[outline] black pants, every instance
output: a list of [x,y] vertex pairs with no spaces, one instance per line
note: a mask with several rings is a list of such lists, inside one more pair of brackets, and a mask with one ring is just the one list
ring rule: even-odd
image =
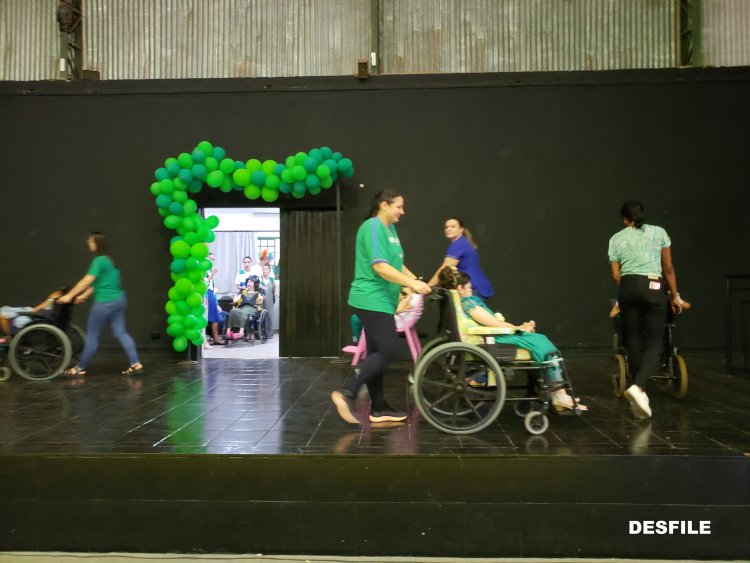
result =
[[618,299],[622,317],[624,344],[627,350],[630,369],[635,378],[635,383],[645,389],[650,376],[660,373],[660,362],[663,345],[667,307],[664,279],[652,280],[646,276],[636,275],[626,275],[621,278]]
[[367,385],[370,396],[372,409],[377,410],[386,407],[383,385],[383,376],[385,368],[398,357],[401,347],[396,330],[394,315],[380,312],[358,309],[354,308],[354,312],[362,322],[365,334],[367,349],[367,355],[358,375],[347,388],[351,395],[355,397],[362,385]]

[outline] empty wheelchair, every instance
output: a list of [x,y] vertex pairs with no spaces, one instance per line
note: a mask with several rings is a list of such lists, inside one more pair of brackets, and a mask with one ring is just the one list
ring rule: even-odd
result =
[[[485,429],[497,419],[506,402],[514,403],[514,413],[523,418],[526,430],[533,434],[542,434],[548,429],[552,392],[564,388],[574,397],[572,385],[566,374],[563,359],[558,357],[542,362],[534,361],[528,351],[511,345],[495,343],[494,335],[509,334],[509,329],[481,326],[465,316],[458,292],[436,289],[432,292],[441,305],[441,335],[425,345],[415,367],[413,390],[414,399],[421,414],[432,426],[450,434],[471,434]],[[553,385],[548,384],[545,371],[550,368],[558,369],[563,380]],[[486,384],[478,387],[471,384],[483,377]],[[580,414],[581,410],[577,404],[567,413]]]
[[9,342],[0,346],[0,362],[6,355],[9,366],[0,366],[0,380],[7,380],[13,372],[30,381],[46,381],[58,376],[66,369],[76,364],[85,345],[85,334],[83,330],[70,322],[73,304],[55,304],[49,315],[25,314],[33,320],[13,334]]
[[[669,393],[676,399],[682,399],[687,395],[688,387],[688,371],[686,363],[675,344],[673,336],[677,315],[672,310],[671,306],[667,306],[667,315],[663,339],[663,348],[661,354],[661,373],[650,377],[650,381],[654,381],[657,387]],[[613,390],[616,397],[621,397],[626,389],[633,383],[623,336],[622,322],[619,313],[613,317],[615,331],[613,340],[614,346],[613,367],[612,376]]]

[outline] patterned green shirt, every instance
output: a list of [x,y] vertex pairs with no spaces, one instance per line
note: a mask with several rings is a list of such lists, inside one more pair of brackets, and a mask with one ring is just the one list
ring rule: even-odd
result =
[[662,249],[671,246],[671,241],[664,228],[645,224],[639,229],[628,226],[610,238],[608,253],[610,262],[618,262],[621,267],[621,275],[662,275],[661,254]]

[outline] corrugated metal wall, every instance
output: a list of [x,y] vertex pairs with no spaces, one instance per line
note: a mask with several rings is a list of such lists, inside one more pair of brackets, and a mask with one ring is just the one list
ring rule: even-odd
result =
[[370,6],[368,0],[84,0],[84,68],[100,71],[102,79],[157,79],[347,75],[356,74],[356,59],[368,57],[370,46]]
[[7,81],[45,80],[57,78],[57,64],[59,56],[59,34],[55,15],[58,0],[0,0],[0,80]]
[[674,0],[511,0],[381,0],[381,49],[382,71],[388,73],[412,73],[601,70],[631,68],[661,68],[675,66],[676,7]]
[[699,64],[706,66],[739,66],[750,65],[750,0],[702,0],[700,4],[700,26],[701,30]]
[[[100,72],[101,79],[205,78],[350,75],[356,72],[356,59],[369,56],[371,40],[370,0],[82,0],[84,15],[83,44],[83,68]],[[451,73],[474,72],[600,70],[631,68],[661,68],[677,66],[676,30],[677,0],[379,0],[379,73]],[[56,0],[0,0],[0,80],[56,79],[60,37],[55,19]],[[698,6],[696,64],[720,66],[750,65],[750,0],[702,0]]]

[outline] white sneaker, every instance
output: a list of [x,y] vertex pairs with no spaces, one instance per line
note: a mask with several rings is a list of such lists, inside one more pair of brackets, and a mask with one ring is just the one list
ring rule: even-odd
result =
[[634,384],[625,390],[624,395],[629,401],[634,412],[638,412],[643,416],[647,418],[651,418],[652,412],[649,404],[649,400],[647,395],[639,386]]

